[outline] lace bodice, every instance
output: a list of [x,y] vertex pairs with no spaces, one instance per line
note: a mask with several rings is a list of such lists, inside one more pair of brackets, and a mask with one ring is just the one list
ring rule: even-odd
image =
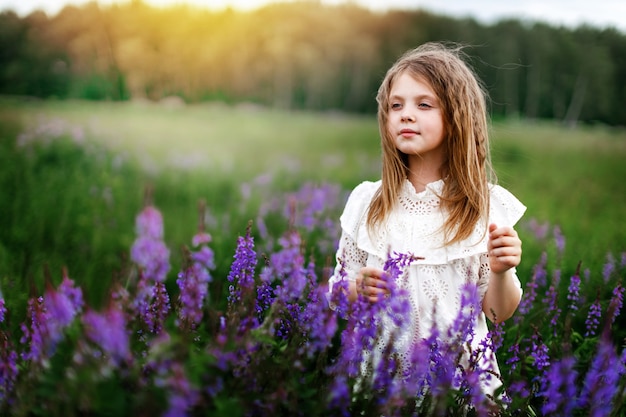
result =
[[[395,342],[404,345],[408,353],[410,344],[427,337],[433,323],[444,333],[458,313],[461,302],[461,291],[464,284],[470,282],[478,286],[480,297],[484,296],[489,282],[489,264],[487,254],[487,222],[477,224],[471,236],[460,243],[445,246],[441,232],[444,221],[444,214],[440,206],[439,196],[445,183],[440,180],[427,185],[425,190],[418,193],[407,179],[400,190],[398,204],[389,216],[385,226],[378,233],[369,233],[366,223],[367,211],[372,197],[380,186],[380,182],[364,182],[357,186],[351,194],[341,217],[342,232],[337,253],[337,267],[329,282],[330,288],[340,279],[340,266],[343,261],[347,279],[354,280],[361,267],[366,266],[382,267],[390,252],[408,253],[425,258],[413,262],[407,269],[397,284],[407,291],[411,308],[410,324],[407,331]],[[490,210],[488,222],[503,226],[514,226],[526,209],[521,202],[505,189],[497,185],[490,185]],[[476,344],[484,339],[488,331],[484,314],[480,312],[475,331]],[[517,285],[521,287],[518,278],[514,275]],[[437,320],[431,315],[434,310],[437,315]],[[495,360],[492,366],[497,371]]]

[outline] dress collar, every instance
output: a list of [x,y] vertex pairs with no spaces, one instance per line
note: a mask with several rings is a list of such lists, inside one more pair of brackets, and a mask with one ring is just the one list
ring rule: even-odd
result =
[[440,196],[443,190],[444,184],[444,180],[442,179],[426,184],[424,191],[418,192],[415,189],[412,183],[407,179],[405,179],[402,186],[401,190],[401,194],[415,199],[422,199],[428,197],[436,197]]

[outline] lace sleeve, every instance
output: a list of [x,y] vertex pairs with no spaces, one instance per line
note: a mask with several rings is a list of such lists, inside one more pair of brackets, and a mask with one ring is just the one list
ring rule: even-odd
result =
[[357,244],[351,236],[347,233],[343,232],[340,239],[338,250],[336,256],[336,266],[333,275],[329,280],[329,291],[332,291],[333,284],[345,277],[349,280],[355,280],[359,270],[366,265],[367,259],[367,252],[358,248]]

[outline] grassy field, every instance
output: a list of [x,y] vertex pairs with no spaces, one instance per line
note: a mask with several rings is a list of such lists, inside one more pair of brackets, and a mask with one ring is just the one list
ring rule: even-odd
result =
[[[0,415],[157,415],[184,390],[197,415],[249,415],[264,400],[268,410],[314,410],[320,415],[332,415],[334,392],[356,392],[345,378],[355,348],[350,342],[358,330],[350,321],[363,321],[357,313],[338,319],[322,294],[339,232],[337,221],[348,193],[359,181],[379,178],[379,144],[375,117],[277,111],[246,105],[231,107],[214,104],[183,107],[141,103],[112,103],[33,101],[0,98],[0,366],[0,380]],[[615,416],[623,409],[624,368],[618,366],[626,333],[620,313],[626,264],[626,231],[623,218],[626,206],[626,131],[601,127],[565,129],[553,123],[508,120],[493,123],[493,160],[501,182],[527,205],[528,211],[518,228],[525,248],[518,274],[526,291],[516,314],[506,322],[498,355],[503,382],[512,400],[506,415],[548,415],[544,410],[564,410],[563,415],[593,415],[597,407],[611,406]],[[154,204],[164,217],[166,255],[155,260],[172,268],[157,295],[142,292],[155,276],[146,280],[130,250],[137,238],[133,223],[145,204]],[[191,295],[202,291],[176,283],[180,270],[183,284],[195,281],[183,254],[202,223],[213,238],[206,249],[215,254],[215,269],[207,265],[199,288],[209,294],[194,306],[202,312],[197,328],[181,316]],[[358,415],[392,415],[374,408],[384,390],[360,392],[361,401],[346,400]],[[424,340],[424,350],[434,365],[447,347]],[[243,262],[244,235],[250,220],[255,255]],[[432,390],[458,402],[445,376]],[[75,287],[60,284],[64,266],[84,298],[76,296]],[[420,388],[409,388],[406,406],[413,407]],[[452,348],[449,367],[458,371],[460,355]],[[561,252],[554,237],[562,232],[566,249]],[[425,380],[441,371],[429,367]],[[581,260],[584,273],[573,276]],[[361,323],[370,334],[370,318]],[[377,405],[398,404],[395,398]],[[301,286],[306,268],[307,288]],[[149,256],[161,253],[150,246]]]
[[[41,263],[49,262],[54,266],[69,264],[74,274],[87,277],[106,273],[120,266],[120,252],[132,245],[134,217],[141,207],[146,186],[152,186],[154,203],[164,212],[167,240],[174,251],[190,239],[197,225],[197,200],[205,200],[223,234],[209,230],[214,236],[219,271],[227,271],[236,239],[271,190],[281,192],[298,189],[305,182],[339,184],[346,192],[362,180],[379,178],[379,144],[375,116],[354,116],[332,112],[316,114],[273,110],[249,105],[230,107],[219,104],[186,106],[140,103],[29,101],[6,98],[0,100],[0,124],[4,153],[2,206],[4,231],[0,253],[5,281],[16,274],[39,280]],[[560,227],[566,239],[564,273],[572,273],[578,261],[598,275],[610,252],[617,258],[626,250],[626,228],[623,217],[626,212],[626,130],[582,126],[570,130],[553,123],[522,121],[495,121],[492,130],[492,154],[499,181],[527,205],[528,211],[519,229],[525,241],[525,256],[521,271],[528,275],[540,256],[541,245],[533,245],[532,233],[523,226],[531,219]],[[19,143],[40,142],[47,137],[63,137],[68,143],[43,159],[26,158],[19,166],[8,152],[26,153],[7,145],[17,137]],[[242,205],[242,184],[253,188],[253,198]],[[102,292],[104,284],[94,284],[94,292]],[[5,184],[14,184],[12,192]],[[77,142],[82,153],[74,149]]]

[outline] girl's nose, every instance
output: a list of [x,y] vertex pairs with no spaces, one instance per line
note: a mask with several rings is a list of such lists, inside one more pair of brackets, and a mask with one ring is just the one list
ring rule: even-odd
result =
[[412,115],[408,113],[405,113],[401,115],[401,121],[404,122],[410,123],[415,122],[415,117]]

